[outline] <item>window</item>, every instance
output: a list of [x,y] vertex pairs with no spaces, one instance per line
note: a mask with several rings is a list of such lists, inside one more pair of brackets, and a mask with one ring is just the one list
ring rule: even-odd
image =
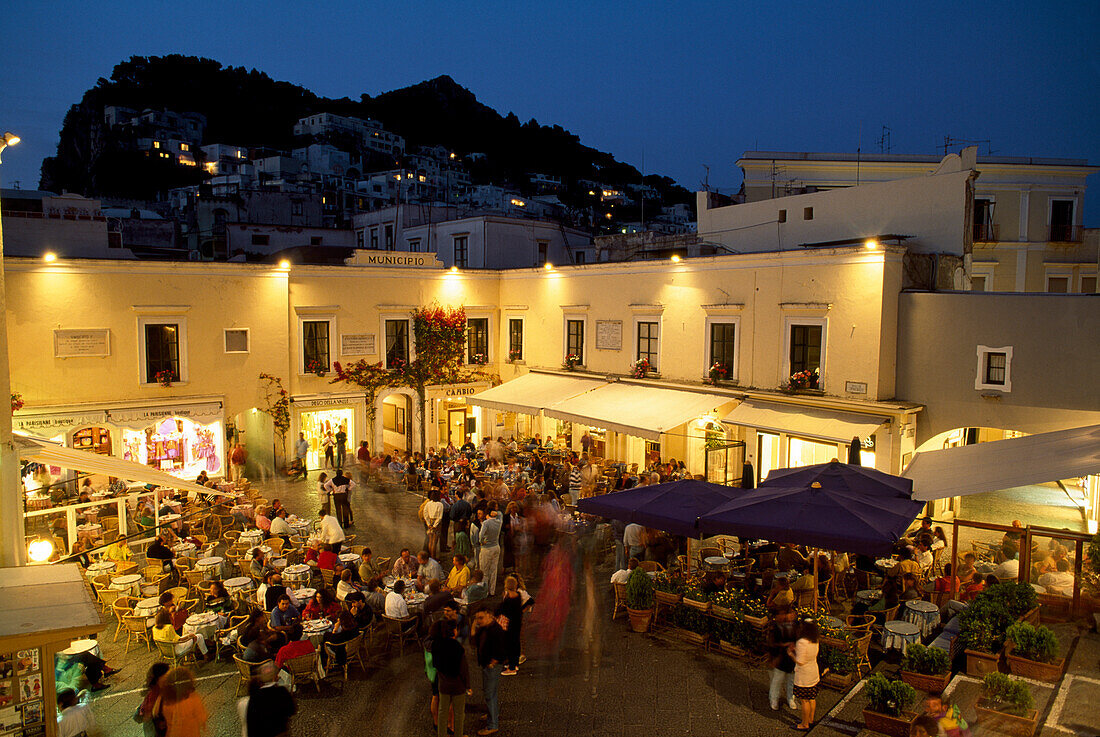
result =
[[466,268],[468,264],[468,236],[462,235],[460,236],[454,236],[453,242],[454,258],[454,266],[461,268]]
[[393,251],[395,246],[394,239],[394,226],[391,224],[386,224],[384,227],[385,250]]
[[255,246],[265,246],[269,245],[270,236],[265,234],[255,234],[255,233],[251,235],[251,244]]
[[787,209],[780,209],[778,212],[778,223],[785,223],[787,220]]
[[989,389],[1007,393],[1011,391],[1011,365],[1013,350],[1012,346],[1002,347],[990,347],[979,345],[977,349],[977,366],[975,382],[975,390]]
[[1074,224],[1074,218],[1075,200],[1053,199],[1050,202],[1050,242],[1071,242],[1076,240]]
[[813,325],[793,324],[790,329],[790,374],[806,370],[819,369],[821,363],[822,325]]
[[536,266],[543,266],[547,262],[549,242],[547,241],[537,241],[538,254]]
[[574,255],[574,263],[578,265],[582,265],[586,263],[586,253],[583,251],[577,251]]
[[330,320],[304,320],[302,324],[303,365],[306,373],[310,373],[320,370],[328,370],[330,366],[329,340],[330,332]]
[[1069,276],[1047,276],[1047,286],[1046,291],[1050,293],[1069,293]]
[[180,348],[180,323],[145,323],[143,327],[144,340],[145,370],[144,382],[150,384],[159,382],[157,375],[167,371],[165,378],[174,381],[181,381]]
[[409,363],[409,321],[404,319],[385,321],[386,345],[386,367],[391,368]]
[[250,338],[249,329],[224,329],[224,348],[226,353],[250,353]]
[[416,238],[408,240],[408,245],[409,251],[414,252],[420,252],[421,248],[421,239]]
[[988,198],[975,198],[973,213],[973,242],[986,242],[995,241],[995,235],[993,225],[993,218],[994,202]]
[[481,364],[488,362],[489,350],[489,318],[469,318],[468,323],[467,336],[468,364]]
[[971,291],[975,291],[979,292],[986,291],[987,281],[987,277],[984,275],[975,275],[971,277]]
[[509,360],[516,361],[523,360],[523,336],[524,320],[517,318],[513,318],[509,320]]
[[566,351],[567,355],[575,355],[577,358],[577,364],[584,365],[584,336],[585,320],[569,319],[566,323]]
[[369,248],[376,251],[379,247],[378,232],[378,227],[372,227],[370,230],[370,243]]
[[813,220],[814,216],[814,207],[805,207],[803,217],[805,221]]
[[322,245],[323,237],[321,236],[310,236],[310,246],[318,246]]
[[187,143],[180,143],[180,150],[184,152],[185,152],[189,151],[190,147]]
[[637,325],[637,337],[636,356],[637,360],[647,360],[653,370],[658,370],[659,342],[659,323],[654,321],[639,321]]
[[1080,276],[1080,293],[1093,294],[1097,292],[1097,276]]
[[731,380],[735,377],[736,361],[736,323],[728,322],[715,322],[710,324],[710,359],[708,370],[716,364],[720,364],[726,373],[718,372],[719,379]]
[[303,203],[300,201],[296,201],[292,203],[292,215],[299,216],[303,215]]
[[365,235],[364,231],[359,230],[356,234],[357,242],[357,249],[364,249],[365,243]]

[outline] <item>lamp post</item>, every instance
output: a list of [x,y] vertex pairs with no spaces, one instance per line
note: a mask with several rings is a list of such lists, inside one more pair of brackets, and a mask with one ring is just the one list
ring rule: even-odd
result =
[[[11,411],[6,412],[0,411],[0,566],[8,567],[24,565],[26,561],[23,497],[19,484],[18,463],[19,459],[13,444],[12,421]],[[2,220],[0,220],[0,396],[6,393],[10,395],[10,378],[6,313],[6,293],[3,266],[3,243]],[[0,140],[0,155],[7,147],[19,143],[19,137],[10,132],[5,132]]]

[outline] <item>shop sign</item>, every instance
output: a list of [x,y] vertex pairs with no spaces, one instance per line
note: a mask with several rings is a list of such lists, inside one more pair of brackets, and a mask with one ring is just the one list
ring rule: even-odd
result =
[[42,435],[49,437],[60,431],[66,431],[73,428],[87,426],[101,426],[106,420],[106,412],[93,412],[56,415],[30,415],[13,417],[13,428],[19,430],[33,434]]
[[377,354],[375,334],[341,334],[340,351],[340,355],[347,356],[373,355]]
[[59,329],[54,331],[55,357],[59,358],[82,357],[104,357],[110,355],[109,329]]
[[292,402],[296,407],[305,408],[343,406],[348,406],[355,401],[363,401],[362,398],[358,398],[352,399],[344,397],[333,397],[331,398],[325,398],[302,400],[292,398]]
[[467,396],[471,396],[479,392],[483,388],[480,386],[472,385],[470,386],[455,386],[445,387],[444,392],[447,397]]
[[600,350],[612,350],[617,351],[622,349],[622,328],[623,324],[621,320],[601,320],[596,322],[596,340],[595,347]]
[[168,417],[177,417],[186,418],[196,421],[208,421],[223,418],[223,409],[220,401],[194,404],[151,408],[132,408],[107,411],[107,417],[112,422],[122,424],[135,424],[142,427]]

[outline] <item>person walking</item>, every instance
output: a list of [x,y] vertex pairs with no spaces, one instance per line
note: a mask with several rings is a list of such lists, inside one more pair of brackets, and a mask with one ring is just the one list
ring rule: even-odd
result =
[[294,460],[295,464],[295,475],[299,475],[300,478],[304,480],[307,476],[307,457],[309,450],[309,443],[305,438],[305,433],[299,433],[299,439],[295,444],[294,452],[295,456]]
[[484,573],[490,596],[495,596],[501,550],[499,545],[502,526],[499,511],[493,509],[486,520],[482,523],[479,534],[480,550],[479,560],[480,568]]
[[504,579],[504,592],[502,601],[497,610],[498,616],[504,617],[506,621],[504,636],[506,655],[506,666],[501,675],[509,676],[517,674],[520,661],[522,642],[521,638],[523,617],[525,610],[533,605],[534,600],[530,596],[525,600],[519,589],[519,582],[516,576],[510,575]]
[[232,469],[232,480],[236,482],[243,478],[248,453],[241,442],[237,442],[233,449],[230,457],[230,461]]
[[248,737],[284,737],[289,734],[289,719],[297,712],[294,697],[288,689],[277,682],[278,671],[273,662],[267,661],[257,668],[256,674],[249,685],[249,694],[238,702],[238,713],[245,728],[241,731]]
[[797,641],[787,649],[795,664],[793,693],[801,703],[802,720],[794,728],[800,731],[810,731],[815,715],[817,693],[820,676],[817,660],[819,649],[819,631],[816,622],[811,618],[805,618],[799,624]]
[[169,671],[165,676],[166,686],[159,700],[160,704],[156,711],[163,717],[166,728],[165,737],[202,737],[207,734],[207,726],[208,714],[200,696],[196,693],[194,676],[188,668],[178,667]]
[[153,664],[147,672],[146,685],[146,692],[140,705],[133,715],[134,720],[142,724],[144,737],[157,737],[158,729],[162,735],[164,730],[163,718],[159,717],[159,724],[155,719],[155,709],[161,696],[165,689],[167,681],[165,677],[171,667],[166,663],[161,661]]
[[321,542],[329,545],[333,554],[338,556],[346,536],[341,526],[336,518],[331,515],[329,505],[325,504],[321,508],[318,513],[319,519],[319,532],[321,536]]
[[769,692],[769,703],[772,710],[778,710],[783,699],[792,710],[798,707],[793,692],[795,663],[787,649],[796,641],[796,616],[788,603],[779,607],[774,616],[768,634],[769,655],[772,668]]
[[335,461],[334,455],[335,440],[331,431],[327,431],[322,440],[322,445],[324,453],[324,463],[326,468],[336,468]]
[[471,632],[471,637],[475,644],[478,662],[482,669],[483,688],[487,711],[485,728],[478,731],[479,737],[485,737],[499,732],[499,702],[498,698],[499,684],[506,657],[505,639],[504,630],[488,609],[482,608],[475,616]]
[[355,486],[355,482],[349,477],[344,474],[342,468],[338,467],[335,476],[324,485],[326,490],[330,495],[337,519],[342,527],[353,526],[352,512],[349,501],[350,490]]
[[437,674],[437,686],[439,693],[439,699],[437,721],[437,737],[447,737],[449,724],[454,735],[464,737],[465,708],[467,692],[470,686],[469,669],[464,648],[456,638],[456,622],[448,619],[441,619],[438,624],[437,634],[431,647],[432,661]]

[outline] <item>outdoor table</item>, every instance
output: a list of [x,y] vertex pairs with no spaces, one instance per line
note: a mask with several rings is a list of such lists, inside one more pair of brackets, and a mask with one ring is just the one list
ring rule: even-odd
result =
[[334,625],[332,621],[326,618],[310,620],[303,621],[302,624],[304,633],[320,652],[324,635],[332,630]]
[[112,589],[127,592],[133,596],[137,596],[139,592],[139,587],[142,577],[140,574],[126,574],[128,575],[118,576],[112,579],[110,586]]
[[247,544],[251,547],[254,547],[262,543],[264,536],[263,531],[257,529],[253,530],[247,530],[241,533],[239,539]]
[[823,618],[823,623],[828,627],[839,630],[844,628],[845,624],[839,618],[832,616],[828,616]]
[[109,493],[100,491],[101,492],[95,492],[90,494],[90,498],[94,501],[100,501],[106,499],[110,496]]
[[193,614],[188,617],[183,627],[183,632],[184,636],[195,634],[201,634],[208,644],[212,644],[216,635],[216,631],[218,627],[218,615],[213,612],[207,612]]
[[898,564],[898,560],[888,559],[879,559],[875,561],[875,566],[879,568],[885,572],[888,572],[894,568]]
[[255,515],[254,505],[250,504],[245,504],[243,503],[234,505],[231,509],[231,514],[244,516],[245,518],[254,519]]
[[704,563],[709,566],[716,569],[723,568],[728,564],[728,560],[723,556],[711,556],[704,559]]
[[65,656],[76,656],[88,652],[98,657],[102,655],[101,654],[98,641],[93,639],[78,639],[71,642],[70,647],[58,653]]
[[296,589],[292,591],[294,597],[299,603],[303,609],[307,606],[309,601],[313,598],[316,593],[316,589],[308,587],[301,587],[303,588]]
[[193,543],[187,542],[179,542],[172,546],[173,553],[174,551],[178,557],[191,557],[196,552],[197,548]]
[[104,574],[104,573],[115,570],[116,564],[114,561],[105,560],[93,563],[87,568],[88,573],[93,576]]
[[253,559],[253,550],[258,547],[265,558],[269,558],[273,552],[271,547],[266,545],[258,545],[251,548],[245,553],[244,559],[250,561]]
[[930,635],[939,620],[939,608],[932,602],[921,600],[912,600],[905,603],[905,611],[903,617],[905,621],[915,624],[919,627],[921,638]]
[[309,583],[312,571],[307,564],[297,564],[286,567],[282,572],[283,578],[288,586],[300,584],[304,585]]
[[78,538],[86,540],[92,540],[101,537],[102,525],[89,523],[88,524],[78,525],[76,528],[78,534]]
[[424,593],[413,591],[411,592],[407,589],[405,593],[405,598],[410,611],[411,613],[414,609],[419,610],[428,597]]
[[882,591],[875,589],[869,589],[865,590],[856,591],[856,598],[862,603],[868,606],[879,600],[882,596]]
[[98,516],[100,511],[98,507],[90,507],[83,509],[82,513],[85,523],[90,524],[94,524],[98,522]]
[[153,626],[155,623],[155,617],[160,607],[159,596],[142,599],[134,605],[134,616],[145,617],[147,621],[147,626]]
[[884,650],[894,648],[900,650],[903,656],[906,652],[909,644],[920,642],[920,626],[911,622],[900,620],[892,620],[885,623],[882,638],[882,643]]
[[338,555],[340,562],[347,564],[356,562],[361,557],[357,554],[353,553],[342,553]]
[[212,556],[200,559],[196,563],[196,570],[203,571],[203,580],[215,580],[220,577],[221,567],[224,562],[224,558],[217,556]]
[[252,582],[250,578],[242,576],[229,579],[223,582],[228,592],[232,595],[242,595],[252,587]]
[[975,571],[984,575],[992,573],[995,568],[994,564],[987,562],[980,561],[975,564]]
[[1030,583],[1031,587],[1034,589],[1037,594],[1046,594],[1047,592],[1046,587],[1040,585],[1035,583]]
[[161,515],[159,521],[161,525],[167,524],[176,529],[180,528],[179,522],[181,515],[177,513],[171,513],[173,514]]
[[271,560],[270,559],[271,566],[277,571],[281,571],[285,569],[287,565],[287,558],[276,558]]

